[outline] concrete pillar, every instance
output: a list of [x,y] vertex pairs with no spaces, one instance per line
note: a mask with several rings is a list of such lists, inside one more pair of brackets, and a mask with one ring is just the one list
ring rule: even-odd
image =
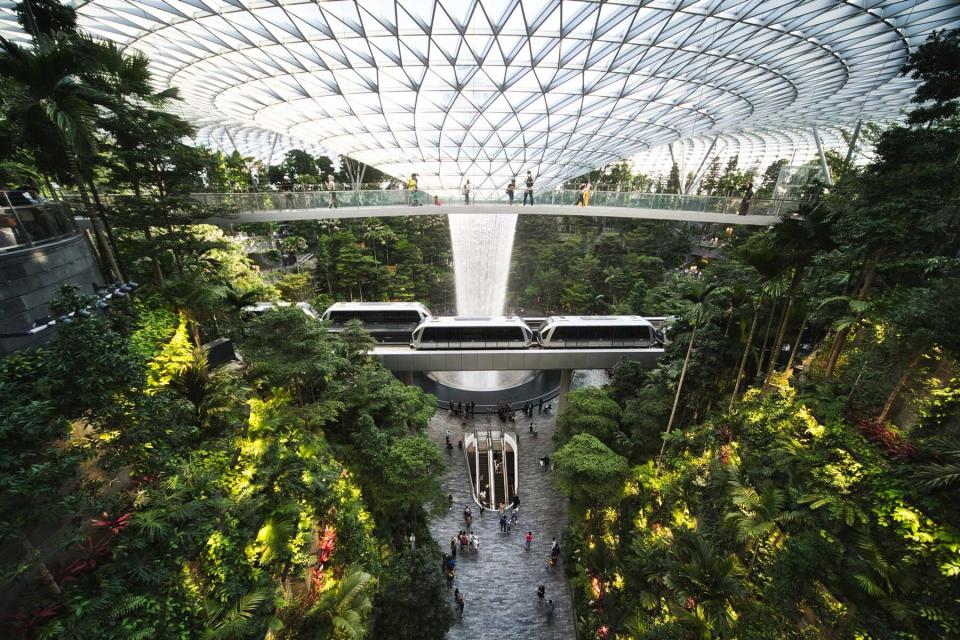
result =
[[573,369],[563,369],[561,372],[559,399],[558,414],[566,408],[569,391],[571,386]]

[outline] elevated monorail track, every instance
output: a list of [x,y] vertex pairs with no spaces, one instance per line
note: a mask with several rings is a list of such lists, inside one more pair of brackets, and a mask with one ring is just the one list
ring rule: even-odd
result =
[[663,348],[547,349],[535,347],[524,349],[507,349],[413,350],[409,346],[391,345],[377,345],[373,351],[388,369],[399,372],[426,371],[480,371],[605,369],[612,367],[622,360],[638,362],[644,367],[653,368],[664,352]]

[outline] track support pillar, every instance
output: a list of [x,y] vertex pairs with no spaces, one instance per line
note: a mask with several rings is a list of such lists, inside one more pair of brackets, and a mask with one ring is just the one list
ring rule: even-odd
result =
[[561,377],[559,391],[558,414],[566,408],[568,400],[568,396],[571,386],[573,369],[563,369],[561,372]]

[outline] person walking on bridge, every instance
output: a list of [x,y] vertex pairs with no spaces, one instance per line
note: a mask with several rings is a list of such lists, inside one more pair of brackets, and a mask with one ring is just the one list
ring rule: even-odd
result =
[[332,174],[328,174],[326,184],[326,188],[329,193],[329,208],[334,209],[338,208],[337,191],[336,183]]
[[512,178],[508,184],[506,188],[506,193],[508,197],[509,202],[508,203],[511,207],[514,203],[514,195],[516,187],[516,179]]
[[526,205],[529,196],[530,204],[532,207],[534,203],[533,197],[533,193],[534,179],[531,171],[528,171],[526,175],[525,182],[525,188],[523,201],[523,205]]

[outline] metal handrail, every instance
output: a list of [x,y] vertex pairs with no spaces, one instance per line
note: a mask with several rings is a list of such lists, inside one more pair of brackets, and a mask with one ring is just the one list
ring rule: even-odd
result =
[[68,204],[62,202],[48,202],[25,205],[13,205],[8,194],[4,191],[0,203],[0,253],[30,248],[54,242],[80,233]]
[[[433,206],[435,194],[443,206],[469,206],[495,204],[510,206],[507,195],[501,190],[481,189],[472,191],[469,205],[461,194],[444,192],[440,195],[420,190],[393,190],[252,192],[236,193],[192,193],[193,198],[207,205],[229,208],[240,211],[263,211],[338,208],[354,208],[411,205],[415,198],[421,206]],[[534,191],[534,203],[559,207],[605,207],[668,210],[703,213],[768,215],[774,217],[795,210],[802,201],[752,197],[746,200],[741,196],[711,196],[619,191],[605,191],[591,192],[586,204],[579,204],[581,192],[577,190],[552,190],[541,192]],[[512,204],[522,213],[522,191],[517,191]]]

